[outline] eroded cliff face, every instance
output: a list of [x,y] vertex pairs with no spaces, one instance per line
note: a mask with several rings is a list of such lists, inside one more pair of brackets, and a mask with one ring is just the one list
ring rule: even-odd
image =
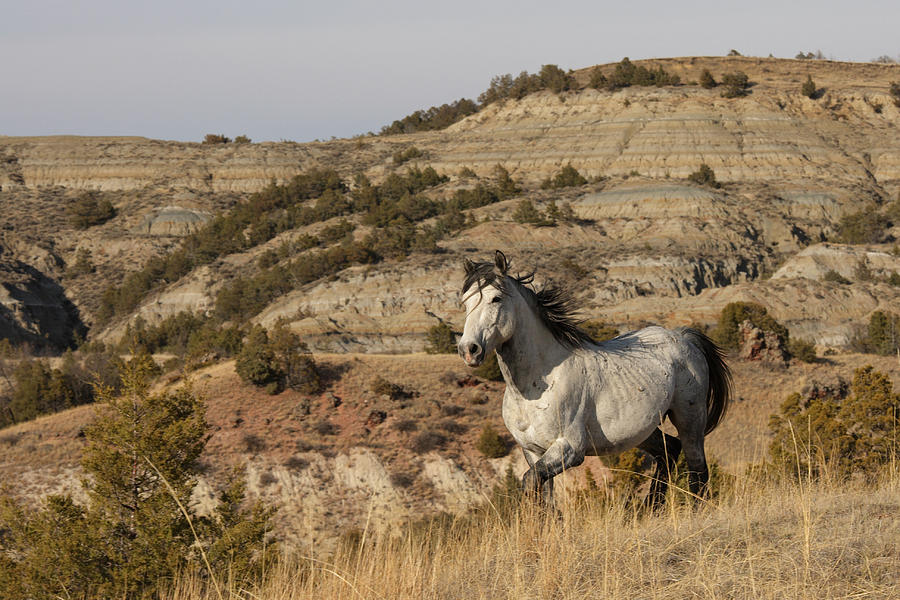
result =
[[75,305],[66,297],[63,287],[36,266],[46,262],[53,262],[58,259],[50,253],[37,248],[31,252],[33,260],[30,264],[17,259],[9,247],[0,246],[0,339],[8,339],[14,344],[27,344],[36,350],[67,348],[75,344],[77,338],[84,338],[87,330]]
[[[610,91],[589,89],[557,95],[545,92],[491,106],[441,132],[303,144],[279,143],[212,145],[131,138],[0,138],[0,202],[8,209],[7,226],[29,245],[50,247],[58,263],[40,271],[61,286],[89,324],[104,286],[177,244],[178,238],[272,181],[281,182],[310,167],[333,167],[348,179],[363,171],[374,180],[407,167],[394,164],[394,152],[415,145],[424,155],[409,165],[431,165],[452,179],[434,192],[444,198],[473,182],[455,176],[464,166],[485,178],[502,163],[524,187],[521,197],[473,211],[482,223],[440,243],[442,254],[350,269],[330,279],[303,286],[272,303],[256,319],[266,325],[285,317],[320,350],[398,352],[422,348],[422,331],[442,319],[459,326],[458,284],[462,257],[483,258],[500,247],[524,270],[537,270],[540,277],[575,284],[587,316],[602,316],[624,326],[646,321],[712,320],[718,301],[701,310],[686,309],[700,297],[718,298],[772,287],[757,280],[809,245],[826,241],[843,215],[892,200],[900,187],[900,111],[887,92],[890,82],[900,79],[900,66],[767,59],[702,57],[651,61],[691,83],[708,67],[718,79],[722,73],[743,70],[754,84],[746,97],[730,99],[695,85]],[[150,296],[136,311],[151,323],[182,310],[210,311],[217,291],[232,276],[253,274],[258,254],[281,243],[295,231],[253,250],[204,267]],[[81,233],[65,225],[67,204],[88,188],[111,197],[119,213],[111,222]],[[580,221],[550,229],[516,224],[511,217],[519,198],[529,198],[541,209],[550,201],[570,203]],[[861,300],[846,315],[847,324],[814,325],[812,318],[783,315],[820,342],[843,340],[869,303]],[[597,182],[568,191],[540,191],[539,183],[568,163]],[[701,187],[684,181],[702,162],[711,166],[724,189]],[[91,252],[93,274],[69,279],[63,276],[81,249]],[[816,101],[799,95],[799,86],[809,73],[824,92]],[[805,268],[779,271],[778,279],[818,279],[822,273]],[[93,335],[114,340],[124,329],[127,319]],[[850,269],[837,258],[827,264],[841,273]],[[772,308],[779,304],[758,290],[759,299]],[[801,255],[796,265],[819,261]],[[575,73],[585,83],[589,69]]]
[[[680,75],[683,83],[695,82],[704,68],[717,75],[742,69],[753,83],[749,96],[723,99],[720,88],[706,90],[694,85],[660,88],[633,87],[613,92],[589,89],[557,95],[544,91],[516,101],[496,103],[443,131],[411,135],[311,143],[203,144],[132,138],[99,138],[64,136],[39,138],[0,137],[0,187],[62,187],[83,189],[130,190],[151,187],[213,191],[253,192],[274,181],[282,183],[309,166],[331,166],[348,173],[364,170],[376,175],[392,168],[392,152],[412,143],[427,153],[424,160],[440,171],[455,173],[463,165],[485,174],[500,162],[524,182],[538,182],[569,162],[586,176],[624,176],[634,172],[654,178],[684,178],[705,161],[722,181],[880,181],[900,180],[900,149],[895,130],[900,112],[887,88],[900,77],[899,66],[736,57],[724,58],[695,58],[640,61]],[[798,92],[807,74],[814,77],[823,94],[813,101]],[[575,74],[585,84],[591,69],[583,69]]]
[[291,144],[204,145],[137,138],[100,138],[65,136],[38,138],[0,138],[0,145],[7,168],[4,182],[0,174],[0,185],[7,186],[13,184],[35,187],[59,186],[68,188],[119,191],[155,187],[171,187],[177,189],[220,191],[256,191],[272,181],[283,181],[293,176],[317,155],[313,149]]
[[[748,97],[723,99],[720,88],[705,90],[695,87],[657,88],[629,88],[615,92],[586,90],[573,95],[535,94],[515,103],[496,104],[446,130],[453,143],[437,157],[436,165],[468,164],[478,171],[500,162],[522,177],[537,179],[551,175],[567,161],[587,176],[622,176],[635,172],[655,178],[684,178],[705,161],[723,181],[781,182],[871,180],[884,181],[900,179],[900,156],[895,129],[900,111],[887,91],[890,82],[900,76],[896,66],[738,58],[724,59],[676,59],[646,61],[680,75],[683,82],[695,81],[706,67],[719,78],[723,72],[746,71],[754,85]],[[824,92],[814,101],[797,93],[807,74],[811,74]],[[589,77],[589,69],[577,73],[584,83]]]
[[427,152],[427,162],[440,171],[454,173],[464,165],[484,175],[500,162],[517,178],[532,184],[554,174],[562,164],[570,163],[587,177],[638,174],[655,178],[684,178],[705,161],[722,181],[886,181],[900,179],[900,152],[892,130],[900,111],[886,92],[832,91],[816,101],[778,89],[756,89],[749,97],[724,99],[717,89],[684,88],[633,88],[615,92],[588,90],[562,96],[546,92],[534,94],[520,101],[495,104],[442,132],[311,144],[280,143],[209,145],[130,138],[0,138],[0,186],[61,187],[118,191],[151,187],[226,192],[254,192],[274,181],[282,183],[310,166],[335,166],[349,173],[362,167],[376,177],[391,169],[393,151],[411,143]]

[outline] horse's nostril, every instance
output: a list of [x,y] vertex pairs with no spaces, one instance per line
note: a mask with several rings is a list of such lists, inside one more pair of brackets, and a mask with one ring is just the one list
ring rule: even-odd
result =
[[472,343],[469,347],[469,353],[473,356],[477,356],[480,352],[481,348],[478,344],[474,343]]

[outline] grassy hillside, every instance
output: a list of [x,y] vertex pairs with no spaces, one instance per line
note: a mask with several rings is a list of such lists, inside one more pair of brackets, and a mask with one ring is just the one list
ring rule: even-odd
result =
[[[527,468],[519,450],[513,449],[499,413],[504,384],[486,381],[474,376],[456,355],[408,355],[318,354],[317,359],[325,376],[325,388],[315,395],[288,389],[274,396],[237,378],[232,360],[201,369],[189,377],[206,401],[211,436],[202,458],[204,482],[194,499],[203,507],[214,503],[212,491],[218,489],[232,465],[247,464],[249,493],[281,508],[275,519],[278,536],[290,546],[331,548],[342,532],[368,527],[379,532],[408,520],[441,511],[457,512],[483,497],[510,464],[518,475]],[[706,439],[709,456],[729,472],[737,473],[765,457],[769,441],[769,420],[790,393],[851,380],[854,370],[868,363],[891,376],[898,387],[896,358],[843,353],[812,364],[796,362],[784,367],[730,359],[735,376],[735,400],[722,424]],[[93,419],[94,407],[82,406],[0,431],[0,474],[20,495],[35,500],[49,493],[72,493],[82,498],[79,461],[85,441],[83,430]],[[501,458],[485,458],[476,446],[485,424],[502,433],[512,452]],[[585,468],[578,468],[560,478],[558,489],[563,495],[584,485]],[[600,478],[609,475],[600,460],[590,457],[585,464]],[[400,389],[395,398],[374,389],[380,379]],[[168,375],[158,387],[173,387],[182,383],[177,375]]]
[[[750,599],[893,598],[900,594],[900,529],[896,516],[900,510],[900,475],[895,466],[884,470],[877,482],[821,481],[813,484],[790,481],[765,482],[741,476],[717,498],[698,507],[672,504],[656,516],[598,496],[568,503],[559,514],[548,514],[527,505],[509,513],[488,508],[476,516],[461,520],[449,519],[387,535],[364,532],[331,555],[310,552],[289,558],[269,571],[259,587],[244,592],[222,583],[225,592],[272,600],[295,598],[461,598],[571,598],[598,597],[618,599],[685,597]],[[220,597],[210,584],[185,575],[165,597],[172,600],[208,600]]]

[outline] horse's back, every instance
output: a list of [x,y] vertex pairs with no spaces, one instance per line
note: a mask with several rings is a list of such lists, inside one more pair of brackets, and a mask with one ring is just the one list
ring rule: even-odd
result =
[[596,350],[610,357],[623,357],[630,361],[636,360],[640,361],[644,360],[661,362],[669,360],[680,360],[686,349],[688,342],[685,336],[684,329],[667,329],[660,326],[649,326],[642,329],[629,332],[608,340],[596,343]]
[[660,326],[649,326],[597,344],[597,352],[610,361],[649,379],[662,375],[664,379],[670,380],[676,389],[672,393],[679,391],[694,393],[696,388],[705,390],[707,384],[708,372],[707,362],[702,349],[694,339],[695,331],[689,328],[666,329]]

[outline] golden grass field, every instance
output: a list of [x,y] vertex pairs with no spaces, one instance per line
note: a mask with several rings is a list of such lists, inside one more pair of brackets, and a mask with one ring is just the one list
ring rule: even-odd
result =
[[896,463],[883,470],[878,481],[853,483],[825,480],[809,484],[783,479],[766,483],[745,475],[735,478],[716,499],[694,506],[676,502],[654,515],[615,501],[571,501],[550,517],[532,505],[524,505],[506,518],[493,511],[457,523],[379,537],[367,536],[330,556],[303,555],[284,559],[266,574],[261,585],[248,590],[222,582],[219,589],[187,575],[165,594],[166,600],[211,600],[239,598],[273,600],[326,599],[580,599],[584,598],[637,599],[704,598],[713,599],[749,599],[900,598],[900,469]]

